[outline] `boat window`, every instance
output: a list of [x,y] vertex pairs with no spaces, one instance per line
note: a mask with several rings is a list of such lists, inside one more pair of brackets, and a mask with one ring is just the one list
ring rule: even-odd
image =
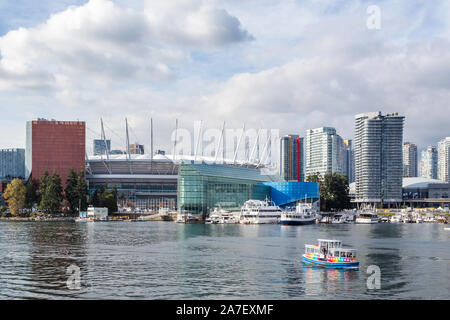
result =
[[346,255],[346,253],[345,252],[341,252],[341,257],[345,257]]

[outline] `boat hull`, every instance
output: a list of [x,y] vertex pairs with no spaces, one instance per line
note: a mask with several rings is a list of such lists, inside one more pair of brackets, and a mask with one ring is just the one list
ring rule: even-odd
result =
[[282,225],[306,225],[315,224],[315,219],[316,221],[315,217],[314,219],[303,220],[297,219],[290,219],[282,220],[280,221]]
[[302,258],[302,262],[308,264],[332,268],[358,268],[359,266],[359,262],[335,262],[321,261],[307,258],[303,254]]

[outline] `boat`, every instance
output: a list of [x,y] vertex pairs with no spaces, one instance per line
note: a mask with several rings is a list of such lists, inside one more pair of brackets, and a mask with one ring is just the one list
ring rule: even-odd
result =
[[417,212],[413,214],[413,222],[418,223],[423,223],[424,221],[421,214]]
[[403,223],[410,223],[411,221],[411,220],[408,214],[407,213],[403,213],[401,218]]
[[401,215],[397,214],[393,216],[391,216],[390,221],[390,223],[401,223],[402,221]]
[[282,225],[302,225],[315,224],[317,217],[317,210],[314,209],[312,203],[298,203],[294,211],[285,210],[281,215],[280,221]]
[[389,218],[385,216],[381,218],[380,221],[380,222],[384,223],[388,223],[389,222]]
[[280,222],[282,210],[277,206],[273,202],[266,199],[267,200],[247,200],[242,207],[240,213],[239,219],[239,223],[244,224],[276,224]]
[[198,220],[193,214],[183,211],[181,211],[177,213],[176,223],[190,223],[197,222]]
[[205,224],[234,224],[239,223],[239,216],[237,216],[233,213],[220,208],[214,208],[214,210],[213,211],[205,221]]
[[372,224],[379,223],[380,220],[375,211],[370,210],[366,210],[361,212],[360,212],[359,216],[356,218],[355,223],[360,224]]
[[357,250],[350,248],[342,248],[342,240],[336,240],[318,239],[318,244],[314,245],[305,244],[305,252],[302,256],[302,262],[307,264],[326,267],[339,268],[359,268],[359,263],[357,260]]
[[205,224],[216,224],[220,223],[221,217],[221,216],[218,211],[216,207],[213,212],[209,215],[207,219],[205,219]]

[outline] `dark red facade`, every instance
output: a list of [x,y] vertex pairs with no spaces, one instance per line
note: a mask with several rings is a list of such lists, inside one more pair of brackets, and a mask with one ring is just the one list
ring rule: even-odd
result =
[[48,171],[51,175],[55,169],[60,176],[64,188],[69,171],[72,168],[77,171],[84,170],[85,166],[85,122],[73,121],[32,121],[32,170],[31,175],[33,180],[40,180],[45,171]]

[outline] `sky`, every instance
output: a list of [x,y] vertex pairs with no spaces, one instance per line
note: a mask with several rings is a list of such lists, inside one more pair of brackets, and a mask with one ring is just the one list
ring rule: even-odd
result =
[[[404,141],[415,142],[420,150],[450,135],[450,2],[407,0],[388,1],[338,0],[177,0],[165,1],[143,0],[44,0],[40,1],[0,0],[0,148],[25,147],[25,122],[37,118],[86,121],[88,153],[92,153],[91,140],[100,137],[100,118],[104,120],[106,137],[112,140],[112,149],[125,149],[125,117],[130,125],[130,139],[148,146],[150,138],[150,117],[154,122],[155,148],[171,150],[170,136],[178,119],[179,127],[193,130],[194,122],[202,120],[205,128],[220,128],[225,120],[227,128],[257,128],[279,129],[280,133],[305,135],[305,130],[323,126],[334,127],[343,138],[354,138],[354,115],[364,112],[380,111],[384,114],[395,112],[405,116]],[[379,24],[370,24],[374,17],[369,7],[374,5],[379,9]]]

